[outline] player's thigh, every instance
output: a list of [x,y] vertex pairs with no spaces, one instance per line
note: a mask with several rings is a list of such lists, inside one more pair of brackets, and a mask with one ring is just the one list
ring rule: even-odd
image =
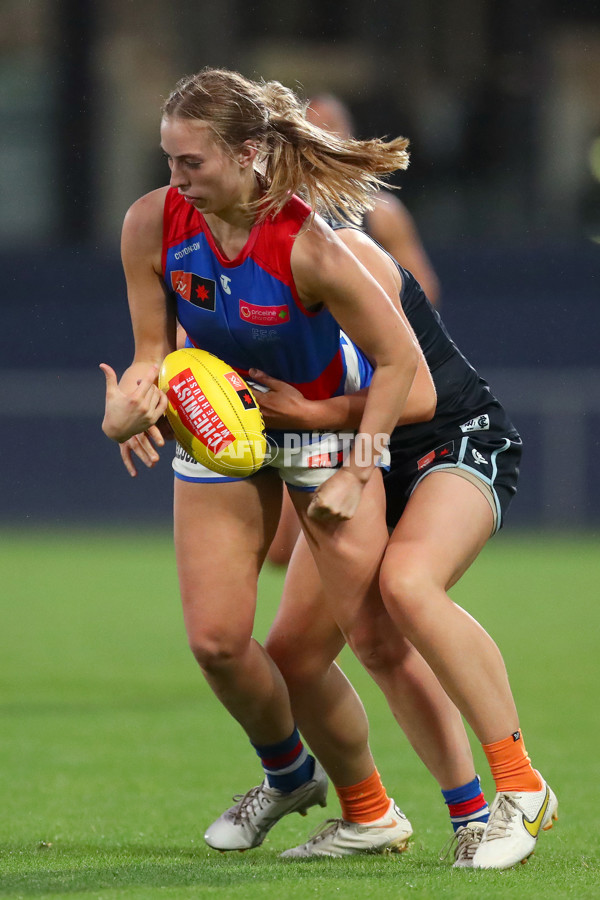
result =
[[302,524],[303,530],[320,575],[330,612],[344,633],[353,627],[357,620],[368,612],[368,605],[379,602],[378,581],[379,566],[388,540],[388,534],[385,522],[385,498],[380,472],[375,471],[365,486],[359,506],[352,519],[342,522],[314,520],[308,517],[307,510],[312,495],[295,491],[291,493]]
[[281,500],[281,483],[275,472],[265,472],[245,480],[227,483],[207,484],[175,479],[174,526],[176,558],[186,625],[209,629],[228,628],[245,632],[251,631],[254,616],[258,576],[278,518]]
[[417,581],[428,582],[445,589],[451,587],[471,565],[491,535],[494,520],[490,502],[482,492],[468,480],[444,470],[430,473],[417,485],[390,539],[382,567],[382,588],[396,581]]

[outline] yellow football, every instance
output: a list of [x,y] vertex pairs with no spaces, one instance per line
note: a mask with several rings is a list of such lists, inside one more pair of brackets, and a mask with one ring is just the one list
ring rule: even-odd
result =
[[240,478],[250,476],[259,469],[265,460],[267,449],[264,421],[254,396],[244,379],[225,362],[205,350],[193,348],[184,348],[171,353],[164,359],[159,376],[158,386],[167,394],[169,402],[166,414],[177,439],[187,453],[200,463],[219,474]]

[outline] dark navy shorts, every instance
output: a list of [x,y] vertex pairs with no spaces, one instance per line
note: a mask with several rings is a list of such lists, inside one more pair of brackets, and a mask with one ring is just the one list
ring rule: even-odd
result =
[[491,407],[468,421],[459,424],[453,423],[409,446],[403,445],[401,437],[402,429],[392,434],[390,471],[384,474],[387,509],[387,524],[390,529],[395,528],[411,495],[419,483],[433,471],[451,470],[475,483],[488,498],[494,514],[495,525],[493,534],[502,527],[505,514],[516,492],[522,448],[521,439],[501,408]]

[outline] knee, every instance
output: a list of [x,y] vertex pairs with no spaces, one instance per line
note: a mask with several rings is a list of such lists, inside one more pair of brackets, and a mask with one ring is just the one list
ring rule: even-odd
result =
[[269,635],[265,642],[264,648],[279,670],[291,692],[298,690],[309,690],[312,683],[321,678],[328,668],[331,660],[323,661],[316,657],[310,647],[301,646],[292,636],[282,635]]
[[286,637],[281,635],[274,636],[270,633],[266,639],[264,644],[264,648],[280,671],[285,677],[285,673],[288,668],[294,669],[294,654],[292,641]]
[[391,635],[384,635],[368,627],[353,628],[347,635],[348,644],[361,663],[373,677],[381,675],[398,665],[399,645],[399,640],[392,640]]
[[202,630],[188,636],[190,648],[196,660],[203,671],[210,674],[222,672],[235,665],[238,660],[244,655],[248,647],[249,639],[243,636],[220,632]]
[[394,559],[385,559],[381,566],[379,583],[382,600],[391,617],[404,635],[410,639],[419,631],[427,614],[427,604],[432,588],[424,565],[412,562]]

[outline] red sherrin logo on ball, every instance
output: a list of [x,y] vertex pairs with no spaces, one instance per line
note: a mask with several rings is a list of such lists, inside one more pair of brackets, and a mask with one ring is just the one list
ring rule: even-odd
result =
[[221,420],[199,386],[189,367],[175,376],[169,382],[169,389],[167,395],[172,405],[177,411],[180,418],[187,430],[215,455],[235,441],[235,437]]
[[231,371],[224,374],[225,379],[229,382],[236,391],[242,390],[245,388],[245,384],[238,374],[233,371]]

